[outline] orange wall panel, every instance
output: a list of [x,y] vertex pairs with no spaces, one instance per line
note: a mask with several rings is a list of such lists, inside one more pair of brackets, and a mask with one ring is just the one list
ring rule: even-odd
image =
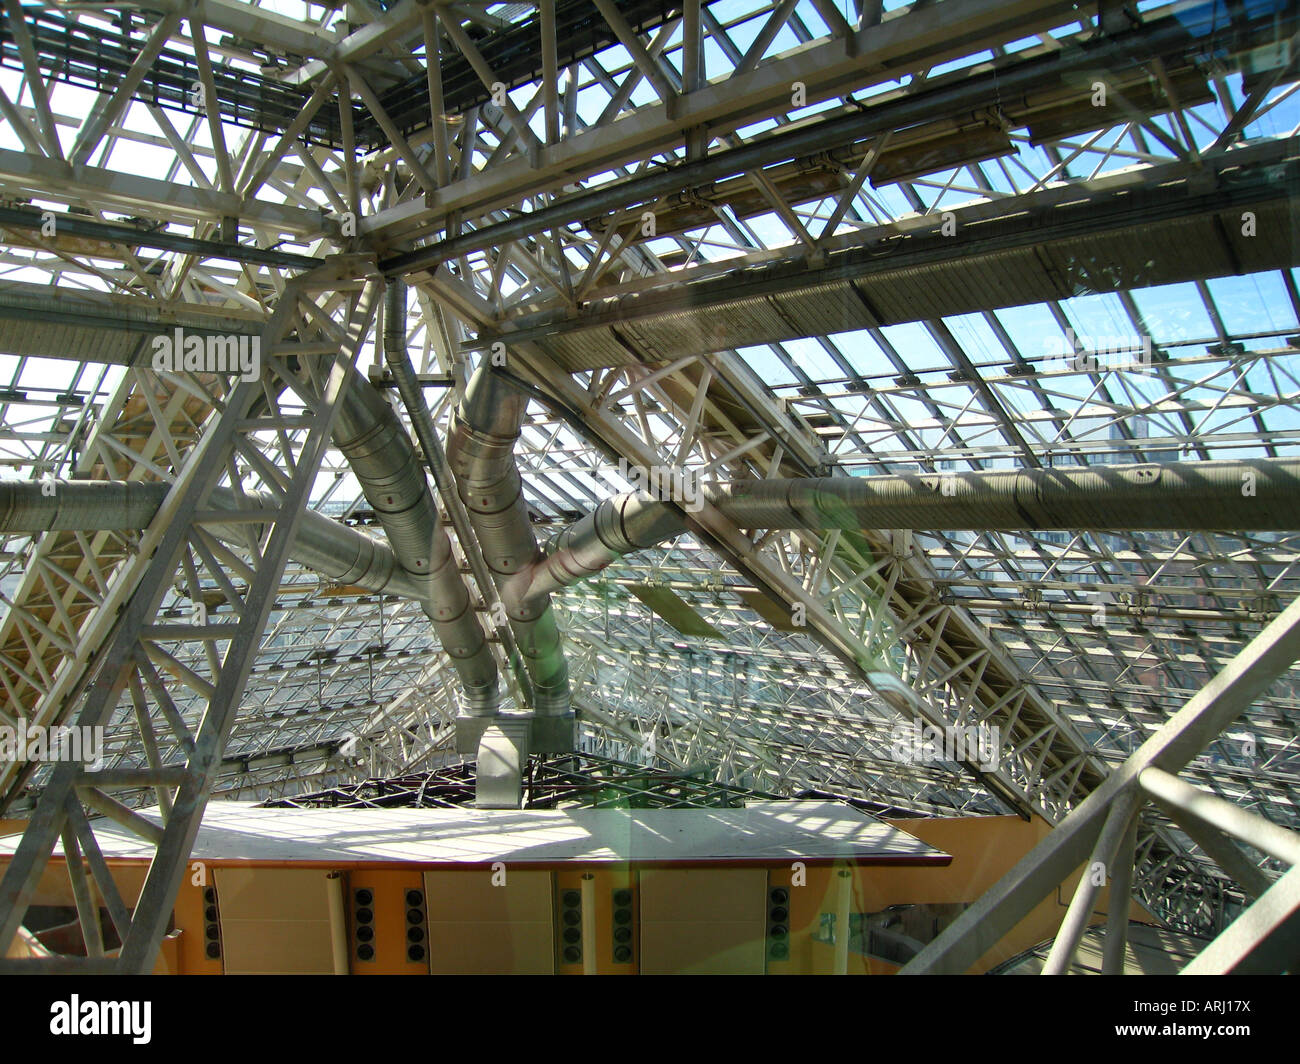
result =
[[[427,876],[422,868],[353,868],[344,872],[344,895],[351,971],[356,974],[427,974],[431,969],[429,918],[482,925],[481,934],[496,933],[542,949],[548,918],[553,932],[554,970],[560,974],[583,974],[583,959],[594,959],[599,974],[638,974],[643,960],[641,878],[648,873],[623,865],[565,865],[549,870],[512,872],[512,890],[491,887],[488,871],[445,869]],[[1044,820],[1001,817],[906,819],[890,822],[952,856],[949,866],[865,866],[853,868],[851,913],[876,913],[892,905],[973,903],[1051,830]],[[766,867],[761,930],[766,970],[771,974],[830,973],[834,947],[816,940],[823,914],[835,912],[834,867],[823,865],[796,867],[789,862]],[[188,869],[175,902],[176,934],[168,941],[159,970],[195,974],[220,974],[224,962],[206,956],[204,886],[215,883],[215,864],[198,877]],[[1037,906],[970,970],[977,973],[1053,936],[1065,912],[1082,866]],[[564,960],[564,892],[581,891],[585,874],[592,875],[593,918],[592,941],[582,940],[583,958]],[[45,868],[33,903],[72,906],[73,900],[63,861],[55,859]],[[362,961],[356,955],[355,890],[372,891],[374,960]],[[787,889],[788,958],[774,956],[767,935],[773,888]],[[143,862],[112,862],[113,875],[126,905],[134,905],[148,868]],[[407,891],[424,891],[423,943],[408,941]],[[850,952],[849,974],[893,974],[898,965]],[[615,891],[630,891],[629,941],[615,941]],[[1105,920],[1108,891],[1101,889],[1092,922]],[[451,892],[444,898],[427,896],[430,881]],[[424,944],[426,956],[413,960],[406,952],[412,944]],[[1129,918],[1151,921],[1150,915],[1134,902]],[[441,910],[453,903],[466,911],[455,917]],[[547,968],[537,957],[524,966],[530,971]],[[271,877],[297,865],[267,866]],[[620,945],[632,951],[625,961],[614,959]],[[472,933],[463,946],[474,954]]]
[[[420,870],[379,869],[373,870],[362,868],[345,872],[345,905],[348,923],[351,973],[359,975],[404,975],[429,974],[427,916],[424,906],[424,881]],[[372,905],[374,937],[372,941],[375,951],[372,961],[358,959],[356,948],[355,891],[368,888],[374,897]],[[418,893],[421,903],[413,907],[425,918],[417,922],[408,921],[408,894],[411,890]],[[416,930],[418,941],[408,940],[408,929]],[[417,955],[413,957],[409,952],[413,947]]]
[[176,926],[181,932],[177,948],[179,974],[194,974],[217,975],[224,973],[222,957],[211,958],[207,952],[209,940],[205,929],[213,924],[207,917],[211,907],[204,892],[215,891],[214,882],[209,870],[190,867],[187,871],[177,895],[174,909]]
[[[640,946],[639,893],[636,873],[627,866],[600,865],[587,868],[566,866],[556,870],[555,877],[557,956],[556,974],[579,975],[584,973],[584,960],[566,962],[564,955],[566,925],[563,918],[565,893],[569,891],[581,892],[584,874],[593,876],[592,894],[595,902],[594,942],[581,941],[581,949],[594,951],[597,975],[631,975],[639,973]],[[625,924],[615,924],[615,909],[631,913],[631,920]],[[616,893],[625,891],[629,896],[617,899],[628,901],[626,905],[616,905]],[[616,942],[616,929],[627,929]],[[627,949],[630,955],[615,952]]]

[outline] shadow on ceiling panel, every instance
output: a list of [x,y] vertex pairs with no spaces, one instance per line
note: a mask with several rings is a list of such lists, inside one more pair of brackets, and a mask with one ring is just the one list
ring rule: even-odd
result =
[[[1253,207],[1255,235],[1249,236],[1244,232],[1243,211],[1224,211],[1219,217],[1225,234],[1243,272],[1248,273],[1300,265],[1300,213],[1292,208],[1293,201]],[[1292,188],[1293,197],[1300,196],[1300,188]]]
[[[1166,114],[1172,109],[1170,99],[1154,76],[1130,75],[1099,71],[1093,73],[1083,72],[1069,79],[1062,87],[1044,93],[1030,93],[1013,108],[1012,122],[1027,129],[1032,144],[1038,145],[1053,140],[1097,130],[1117,127],[1130,122],[1133,109],[1146,116]],[[1181,107],[1188,108],[1214,102],[1215,98],[1203,74],[1194,68],[1167,72],[1170,88]],[[1097,81],[1107,84],[1105,104],[1094,104]]]
[[633,584],[628,586],[629,591],[682,635],[706,638],[723,639],[723,634],[707,622],[691,605],[667,588],[644,584]]
[[885,150],[872,168],[869,179],[873,187],[877,189],[896,182],[916,179],[928,174],[963,166],[977,160],[983,161],[1014,154],[1016,150],[1003,130],[984,126],[958,130],[944,136],[935,137],[921,144],[902,146]]
[[757,613],[774,628],[781,631],[792,632],[804,630],[792,622],[790,608],[774,602],[760,591],[736,590],[736,594],[740,597],[747,607]]

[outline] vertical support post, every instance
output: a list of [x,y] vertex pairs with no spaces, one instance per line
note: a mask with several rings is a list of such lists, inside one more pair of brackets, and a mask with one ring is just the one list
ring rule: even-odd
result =
[[348,975],[350,967],[350,952],[346,924],[343,882],[343,872],[333,871],[326,874],[332,951],[333,969],[335,975]]
[[99,913],[89,886],[75,832],[71,824],[66,824],[62,832],[62,841],[66,866],[70,881],[87,956],[100,957],[104,956],[102,929]]
[[430,103],[430,120],[434,141],[434,167],[436,181],[440,187],[445,186],[450,179],[450,154],[447,135],[442,85],[436,15],[436,10],[432,4],[421,7],[422,26],[425,44],[426,72]]
[[560,124],[558,94],[558,56],[555,17],[555,0],[540,0],[539,4],[541,28],[541,45],[543,69],[543,86],[545,113],[545,143],[556,144],[560,138]]
[[835,887],[835,928],[833,966],[832,974],[839,975],[847,974],[848,949],[850,937],[850,912],[852,893],[852,870],[847,868],[837,869],[834,881]]
[[595,875],[589,872],[583,874],[581,881],[581,907],[583,954],[583,975],[597,975],[596,932]]
[[[684,96],[698,91],[704,84],[704,58],[702,44],[701,0],[685,0],[683,11],[682,76],[682,91]],[[704,157],[707,142],[705,127],[695,126],[688,130],[686,136],[687,160],[693,160]]]

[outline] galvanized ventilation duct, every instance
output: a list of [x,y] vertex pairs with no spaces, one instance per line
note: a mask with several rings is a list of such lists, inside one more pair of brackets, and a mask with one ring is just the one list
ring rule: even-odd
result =
[[[386,289],[383,346],[385,363],[409,417],[426,464],[433,478],[436,494],[441,500],[464,553],[474,579],[486,601],[495,583],[484,559],[447,462],[446,454],[407,350],[405,327],[407,318],[406,285],[400,278],[389,278]],[[525,700],[532,702],[531,684],[523,668],[512,633],[506,625],[490,624],[488,629],[494,629]]]
[[567,665],[560,644],[558,628],[546,594],[526,596],[528,576],[541,556],[528,516],[513,450],[520,433],[527,400],[485,365],[479,367],[468,385],[462,402],[453,415],[448,447],[448,459],[486,561],[499,592],[534,688],[534,709],[539,716],[560,716],[571,711]]
[[[334,444],[343,452],[386,533],[391,551],[376,541],[311,511],[306,512],[291,556],[303,564],[341,582],[420,600],[462,682],[467,716],[492,716],[500,705],[497,668],[421,468],[408,437],[392,408],[362,376],[349,366],[333,433]],[[40,483],[0,482],[0,532],[31,532],[109,528],[138,529],[148,526],[169,488],[162,484],[78,481],[57,483],[53,497],[42,493]],[[233,495],[217,493],[213,504],[234,506]],[[240,534],[233,532],[222,537],[239,543]],[[259,505],[275,506],[268,496]]]
[[171,488],[170,484],[117,481],[78,481],[48,480],[42,482],[0,480],[0,534],[32,534],[57,531],[141,530],[147,528]]
[[[113,481],[0,481],[0,534],[34,534],[55,531],[127,531],[147,528],[170,490],[169,484]],[[381,541],[309,509],[303,514],[290,554],[296,561],[338,583],[419,600],[428,589],[399,566],[391,550]],[[215,508],[235,510],[240,504],[230,489],[217,489],[211,498]],[[278,504],[271,495],[249,492],[246,503],[270,510]],[[214,524],[212,531],[221,539],[236,543],[244,542],[243,532]]]
[[[703,487],[700,495],[741,528],[786,529],[967,529],[987,531],[1069,530],[1300,531],[1300,459],[1287,458],[945,474],[744,481]],[[552,538],[521,599],[526,606],[596,573],[624,554],[658,545],[687,531],[686,520],[678,506],[634,492],[613,497]]]
[[368,381],[349,368],[333,432],[333,441],[346,458],[385,531],[394,556],[409,576],[426,589],[421,601],[456,669],[464,690],[466,715],[489,716],[497,712],[500,696],[496,663],[472,605],[468,588],[452,552],[451,544],[408,436],[390,405]]

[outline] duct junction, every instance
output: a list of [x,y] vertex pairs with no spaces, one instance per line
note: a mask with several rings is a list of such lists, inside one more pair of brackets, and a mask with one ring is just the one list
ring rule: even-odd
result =
[[[704,486],[700,497],[743,529],[963,529],[1011,532],[1041,530],[1291,531],[1300,526],[1300,458],[1245,460],[863,477],[754,480]],[[513,593],[527,604],[589,577],[626,554],[662,545],[689,530],[680,503],[635,492],[615,496],[555,535],[546,545],[544,559]]]
[[[533,712],[525,721],[504,719],[493,724],[477,738],[479,764],[491,770],[481,775],[481,803],[518,805],[521,768],[530,749],[574,748],[576,737],[567,666],[556,620],[546,593],[524,597],[527,577],[534,572],[543,558],[529,519],[513,449],[521,433],[527,399],[484,363],[473,375],[451,420],[447,457],[463,502],[533,688]],[[462,725],[458,732],[458,747],[463,749],[475,741],[475,733]]]
[[[743,529],[965,529],[995,531],[1071,530],[1286,531],[1300,527],[1300,459],[1287,458],[890,476],[752,480],[692,487],[690,499],[630,492],[610,498],[539,546],[531,525],[514,454],[528,399],[485,364],[475,373],[452,417],[445,460],[421,396],[412,421],[432,440],[423,447],[442,491],[455,490],[465,528],[457,529],[467,558],[494,585],[532,690],[530,708],[503,715],[496,663],[416,452],[393,408],[374,386],[355,372],[344,393],[334,435],[385,531],[389,545],[311,510],[305,512],[291,556],[339,583],[418,600],[460,677],[464,706],[457,720],[457,749],[479,757],[481,805],[517,805],[520,777],[530,753],[572,751],[576,736],[567,667],[550,595],[594,575],[622,556],[661,545],[690,530],[689,515],[701,500]],[[0,534],[137,529],[148,526],[171,488],[168,484],[97,481],[0,482]],[[226,488],[212,497],[216,508],[275,507],[273,497],[251,492],[241,500]],[[410,393],[413,375],[395,336],[387,345],[393,373]],[[213,527],[221,538],[241,543],[242,531],[235,525]],[[646,485],[676,481],[639,478]]]
[[[1018,532],[1059,529],[1081,531],[1291,531],[1300,526],[1300,458],[1242,460],[889,476],[756,480],[706,485],[700,497],[744,529],[921,528]],[[522,401],[499,402],[509,386],[498,378],[475,378],[452,434],[459,492],[468,508],[531,673],[540,681],[539,716],[562,717],[570,711],[568,679],[549,596],[599,572],[624,555],[659,546],[690,530],[681,504],[634,491],[612,497],[538,547],[527,514],[511,449],[522,418]],[[367,421],[349,420],[350,434],[339,432],[388,537],[389,545],[314,511],[305,511],[291,557],[340,584],[421,601],[436,624],[477,623],[431,498],[415,489],[414,453],[394,414],[371,385],[358,376],[351,389],[366,397],[353,406]],[[70,531],[126,531],[148,527],[171,487],[164,483],[106,481],[0,481],[0,535]],[[270,509],[277,504],[266,493],[246,493],[241,505]],[[237,509],[235,494],[226,489],[213,494],[214,507]],[[215,527],[221,538],[238,544],[242,538],[232,525]],[[499,422],[484,417],[484,409],[496,409]]]

